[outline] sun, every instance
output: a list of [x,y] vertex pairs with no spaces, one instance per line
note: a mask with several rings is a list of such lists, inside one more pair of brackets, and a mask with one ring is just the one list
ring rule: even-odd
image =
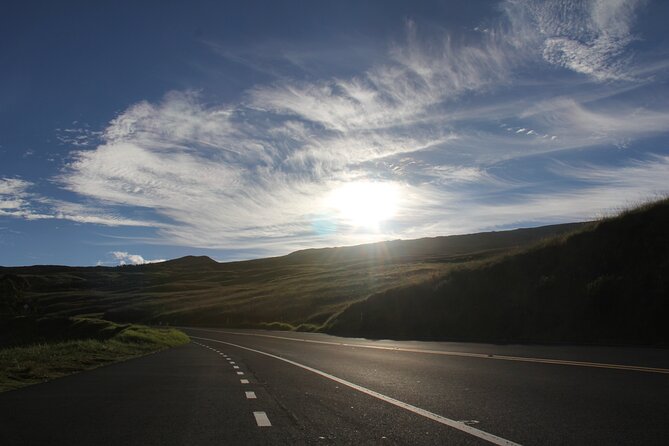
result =
[[399,189],[396,184],[387,182],[359,181],[344,184],[333,191],[330,196],[330,204],[337,212],[341,218],[356,226],[377,229],[381,223],[391,218],[396,214],[399,202]]

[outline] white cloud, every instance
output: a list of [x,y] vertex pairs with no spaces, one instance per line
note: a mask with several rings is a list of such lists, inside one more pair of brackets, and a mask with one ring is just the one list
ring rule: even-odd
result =
[[6,216],[30,219],[33,219],[40,216],[31,209],[29,199],[32,197],[28,190],[35,185],[31,182],[16,178],[0,178],[0,216]]
[[266,243],[294,243],[323,238],[313,234],[313,222],[329,212],[323,201],[334,188],[364,172],[357,166],[387,157],[434,149],[457,139],[434,108],[469,92],[480,91],[506,81],[510,60],[494,35],[487,35],[479,42],[463,44],[444,35],[434,39],[419,39],[414,23],[408,22],[407,43],[392,46],[388,62],[374,67],[357,77],[298,83],[285,81],[252,89],[242,104],[204,106],[196,93],[169,93],[161,103],[142,102],[129,108],[110,123],[97,150],[80,150],[59,180],[68,190],[101,203],[150,209],[162,217],[161,234],[173,243],[204,247],[247,247],[257,245],[260,238]]
[[[407,41],[391,46],[387,59],[354,76],[297,81],[286,78],[248,90],[237,103],[209,104],[196,92],[172,92],[156,103],[142,101],[123,110],[101,133],[66,131],[75,147],[88,145],[88,136],[99,138],[96,147],[77,150],[56,182],[83,200],[77,203],[50,199],[26,192],[32,184],[5,185],[16,192],[1,202],[0,211],[25,218],[60,218],[82,223],[147,226],[157,229],[159,242],[198,247],[243,249],[263,247],[272,254],[308,246],[341,244],[385,238],[419,236],[479,230],[526,219],[570,218],[581,215],[577,209],[594,209],[617,196],[607,192],[605,182],[576,191],[541,197],[525,196],[523,204],[501,200],[491,204],[479,198],[525,186],[511,175],[493,175],[487,167],[504,160],[561,150],[614,144],[667,131],[669,111],[625,102],[613,108],[597,103],[623,91],[593,80],[632,79],[625,64],[634,11],[640,2],[614,2],[608,11],[598,2],[541,2],[520,0],[504,2],[510,27],[495,23],[474,38],[461,39],[449,33],[422,37],[412,22],[407,23]],[[326,197],[346,182],[363,180],[396,183],[403,204],[384,233],[361,233],[328,209]],[[583,84],[601,89],[587,96],[580,89],[525,79],[519,72],[542,60],[588,75]],[[660,180],[654,175],[641,190],[610,182],[624,191],[617,198],[643,193]],[[130,263],[144,258],[119,250],[117,260]],[[333,231],[314,230],[324,220]],[[516,89],[506,89],[515,82],[523,83]],[[563,92],[556,100],[554,89]],[[131,219],[128,215],[152,216]]]
[[[139,265],[164,262],[166,259],[145,260],[141,255],[135,254],[129,254],[128,252],[116,251],[109,253],[117,260],[119,265]],[[98,267],[103,263],[98,261]]]
[[[557,191],[536,193],[536,189],[543,185],[525,181],[506,181],[486,173],[489,185],[482,190],[476,191],[453,188],[440,188],[432,186],[420,191],[430,199],[417,202],[411,212],[417,215],[434,215],[435,219],[424,219],[421,225],[417,225],[412,228],[413,233],[423,236],[464,233],[490,230],[495,228],[592,220],[650,200],[669,196],[669,187],[666,180],[669,176],[669,156],[655,155],[642,160],[634,160],[620,166],[588,164],[580,165],[557,163],[550,171],[566,183]],[[433,210],[438,207],[439,215]]]
[[78,122],[74,121],[71,128],[56,128],[56,139],[63,145],[79,148],[89,147],[93,146],[100,141],[101,132],[92,130],[88,125],[80,126]]
[[[669,128],[669,109],[652,109],[642,106],[630,105],[620,102],[614,104],[608,103],[605,108],[580,103],[571,98],[561,97],[544,101],[526,110],[522,115],[524,119],[530,119],[537,123],[549,127],[551,131],[559,134],[563,142],[560,148],[574,147],[607,143],[615,144],[622,140],[633,138],[647,137],[667,132]],[[558,136],[551,136],[552,141]]]
[[669,155],[653,155],[646,159],[640,160],[634,160],[623,166],[603,167],[592,164],[581,165],[577,166],[563,163],[554,168],[554,172],[562,176],[575,179],[592,184],[597,187],[607,186],[619,193],[623,193],[627,198],[650,197],[662,194],[669,190],[669,185],[666,181],[669,177]]
[[359,76],[348,79],[333,79],[317,82],[283,82],[277,85],[255,87],[250,93],[249,105],[254,108],[293,116],[319,125],[328,130],[350,133],[355,131],[388,130],[426,120],[433,111],[431,107],[468,92],[481,90],[505,81],[515,57],[504,50],[506,46],[497,36],[486,36],[478,43],[455,42],[448,34],[432,40],[422,40],[418,37],[415,23],[407,22],[407,42],[392,47],[388,63],[376,66]]
[[0,178],[0,195],[7,196],[25,196],[27,189],[33,185],[33,183],[21,179],[15,178]]
[[123,217],[120,213],[116,213],[98,206],[90,204],[84,204],[44,198],[39,198],[32,201],[44,205],[46,210],[49,214],[43,216],[42,218],[49,218],[66,220],[78,223],[85,223],[96,224],[104,226],[124,226],[147,227],[160,227],[159,223],[153,221]]
[[589,76],[598,81],[619,80],[630,80],[628,45],[635,39],[632,28],[637,9],[646,1],[642,0],[561,0],[552,1],[532,0],[507,0],[504,4],[504,8],[512,24],[513,40],[517,46],[529,51],[539,49],[544,59],[548,62]]
[[108,226],[155,226],[155,223],[122,217],[93,205],[87,205],[51,199],[30,191],[35,185],[31,182],[14,178],[0,178],[0,216],[19,218],[30,220],[61,219],[81,223],[93,223]]

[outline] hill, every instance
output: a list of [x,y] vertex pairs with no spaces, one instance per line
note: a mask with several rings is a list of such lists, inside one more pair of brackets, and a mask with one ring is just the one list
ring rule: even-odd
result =
[[448,339],[511,342],[554,342],[622,344],[669,345],[669,205],[669,200],[665,199],[624,213],[619,216],[583,226],[579,231],[557,237],[519,253],[467,264],[424,282],[384,291],[351,305],[336,318],[328,328],[331,333],[356,336],[413,339]]
[[33,266],[28,267],[0,268],[0,275],[8,284],[0,299],[0,317],[28,313],[58,317],[89,316],[99,317],[118,322],[138,322],[245,327],[297,328],[310,330],[323,329],[351,304],[364,300],[371,295],[399,286],[422,282],[441,275],[457,265],[473,261],[479,261],[521,249],[548,237],[576,231],[582,224],[569,224],[535,228],[404,241],[400,240],[349,247],[314,249],[295,252],[285,256],[237,262],[219,263],[207,257],[190,256],[165,262],[137,266],[95,267]]

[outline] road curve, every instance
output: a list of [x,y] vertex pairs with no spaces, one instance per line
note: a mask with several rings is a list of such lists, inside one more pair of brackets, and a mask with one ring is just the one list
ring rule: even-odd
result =
[[194,339],[191,344],[149,356],[0,395],[0,443],[5,444],[365,444],[421,444],[432,445],[519,444],[667,444],[669,429],[665,423],[669,412],[669,357],[666,350],[576,347],[512,346],[461,343],[403,342],[340,338],[321,334],[183,328]]

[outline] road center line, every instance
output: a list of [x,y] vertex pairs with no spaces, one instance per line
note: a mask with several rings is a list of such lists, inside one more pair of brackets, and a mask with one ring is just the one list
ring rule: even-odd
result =
[[265,352],[224,341],[214,339],[191,336],[193,338],[207,341],[216,342],[239,348],[256,353],[282,361],[311,372],[383,401],[437,422],[456,429],[476,437],[480,438],[496,445],[515,446],[520,446],[513,442],[467,425],[461,422],[447,418],[429,411],[395,399],[380,393],[319,370],[291,360]]
[[271,423],[265,412],[261,412],[259,411],[257,412],[253,412],[258,427],[271,427]]
[[249,384],[249,380],[247,379],[241,379],[240,382],[242,384]]
[[256,393],[252,391],[248,391],[244,393],[247,399],[257,399]]
[[465,352],[432,350],[416,349],[401,347],[389,347],[364,344],[357,344],[315,340],[294,338],[282,336],[260,334],[258,333],[246,333],[223,331],[188,327],[188,329],[218,333],[245,336],[252,336],[270,338],[298,342],[348,347],[407,352],[451,356],[470,357],[484,359],[549,364],[621,370],[665,374],[669,374],[669,369],[663,368],[592,362],[528,357]]

